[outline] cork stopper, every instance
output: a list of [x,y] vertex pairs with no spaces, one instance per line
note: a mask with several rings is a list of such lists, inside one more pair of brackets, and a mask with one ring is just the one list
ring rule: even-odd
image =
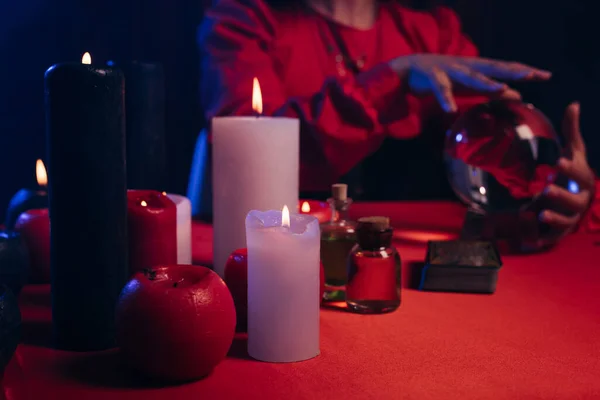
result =
[[386,230],[390,228],[390,221],[388,217],[376,216],[371,217],[364,217],[359,219],[358,222],[361,228],[371,231],[377,232],[377,231],[381,232]]
[[348,186],[345,184],[338,183],[332,185],[332,198],[337,201],[346,201],[347,199],[347,192]]

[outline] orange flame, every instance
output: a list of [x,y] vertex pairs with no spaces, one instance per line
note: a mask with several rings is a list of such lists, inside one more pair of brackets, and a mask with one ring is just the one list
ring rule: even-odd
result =
[[301,211],[304,213],[309,213],[311,210],[310,204],[309,203],[305,201],[302,205],[301,207]]
[[255,77],[253,81],[252,103],[252,107],[255,112],[259,115],[262,115],[263,111],[263,105],[262,94],[258,78]]
[[36,162],[36,179],[39,186],[45,187],[47,184],[47,174],[46,169],[42,160],[38,159]]
[[91,56],[89,52],[86,52],[82,57],[82,64],[91,64]]
[[285,204],[282,210],[282,227],[290,227],[290,216],[288,207]]

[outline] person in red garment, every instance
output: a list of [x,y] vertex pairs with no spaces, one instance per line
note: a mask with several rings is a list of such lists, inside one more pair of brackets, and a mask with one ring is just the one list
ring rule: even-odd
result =
[[[444,127],[463,109],[491,98],[519,99],[521,95],[501,81],[518,80],[548,80],[551,72],[514,62],[506,62],[479,57],[476,48],[462,32],[458,18],[450,9],[441,7],[429,12],[412,10],[398,1],[351,0],[219,0],[208,13],[200,32],[202,101],[206,119],[223,115],[252,115],[250,87],[255,76],[262,86],[264,114],[299,118],[301,122],[301,162],[300,183],[303,194],[324,197],[332,183],[345,180],[355,188],[354,196],[366,199],[384,199],[442,197],[440,188],[448,188],[441,159]],[[579,131],[579,106],[573,103],[567,110],[563,129],[572,158],[560,160],[559,171],[579,184],[578,194],[554,185],[549,185],[546,195],[568,215],[545,209],[539,218],[563,232],[572,231],[592,202],[594,191],[594,175],[587,163],[584,144]]]

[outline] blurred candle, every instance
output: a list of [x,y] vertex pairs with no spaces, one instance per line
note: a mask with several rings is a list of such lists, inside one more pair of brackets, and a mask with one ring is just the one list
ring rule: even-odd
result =
[[247,250],[248,254],[248,354],[256,359],[269,362],[294,362],[313,358],[319,354],[320,233],[318,220],[314,216],[304,215],[290,215],[286,206],[283,211],[251,211],[246,218]]
[[191,202],[187,197],[174,194],[166,194],[175,203],[177,210],[177,226],[176,230],[177,242],[177,264],[182,265],[188,265],[192,263],[191,236]]
[[129,190],[127,194],[128,198],[128,230],[129,252],[129,270],[130,274],[160,265],[169,265],[178,264],[177,230],[177,206],[167,195],[156,191],[140,190]]
[[30,209],[39,209],[48,207],[47,184],[47,173],[43,161],[39,158],[36,163],[36,178],[38,187],[35,189],[22,189],[17,192],[9,202],[5,223],[5,228],[9,230],[13,229],[17,220],[21,214]]
[[15,231],[20,233],[22,240],[26,247],[30,262],[30,278],[33,283],[50,283],[50,276],[51,272],[50,265],[50,222],[48,208],[40,209],[29,210],[21,214],[15,225]]
[[157,190],[162,191],[166,184],[165,109],[165,82],[162,64],[135,61],[117,65],[123,70],[125,77],[126,120],[127,184],[129,189]]
[[299,205],[299,210],[301,214],[305,214],[315,216],[319,221],[319,223],[323,223],[327,222],[331,220],[331,208],[329,204],[325,202],[321,201],[313,200],[300,200]]
[[251,117],[219,117],[212,120],[212,147],[214,254],[214,270],[223,277],[227,259],[234,250],[246,247],[246,234],[244,223],[246,216],[250,210],[258,210],[281,209],[285,204],[294,205],[298,204],[299,192],[299,123],[298,119],[263,117],[260,87],[255,78],[253,94],[253,108],[259,116]]
[[115,346],[115,309],[118,297],[128,277],[127,249],[127,195],[126,190],[124,77],[118,70],[91,65],[91,57],[87,52],[80,63],[69,63],[54,65],[45,73],[45,85],[49,189],[49,205],[51,222],[51,276],[53,328],[56,344],[61,349],[79,351],[103,350]]
[[26,248],[21,238],[19,233],[2,231],[0,229],[0,283],[6,285],[17,297],[26,281],[27,283],[29,259]]

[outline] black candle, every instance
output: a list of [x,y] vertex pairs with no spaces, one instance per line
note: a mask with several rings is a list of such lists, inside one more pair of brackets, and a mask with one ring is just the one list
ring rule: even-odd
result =
[[18,296],[23,286],[27,282],[28,272],[29,260],[27,251],[18,233],[12,232],[0,231],[0,284],[6,285],[14,294]]
[[124,76],[119,70],[76,63],[54,65],[45,74],[48,153],[49,205],[51,222],[51,274],[53,327],[56,344],[59,348],[77,351],[103,350],[114,346],[114,311],[119,294],[128,277],[127,248],[127,210],[125,154]]
[[126,89],[125,94],[127,115],[126,120],[127,181],[129,189],[145,189],[162,191],[166,190],[166,162],[165,139],[165,83],[162,65],[154,63],[132,62],[119,67],[124,71]]
[[31,209],[48,208],[48,200],[46,188],[47,180],[46,171],[42,160],[37,160],[36,169],[36,176],[38,185],[38,189],[22,189],[15,194],[10,201],[7,211],[5,223],[5,228],[9,230],[13,230],[18,217],[23,213]]

